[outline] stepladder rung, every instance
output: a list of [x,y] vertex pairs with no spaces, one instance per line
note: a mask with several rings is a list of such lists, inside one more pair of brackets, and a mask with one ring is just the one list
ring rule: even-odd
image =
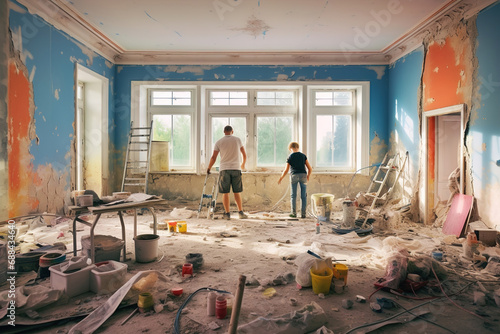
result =
[[132,134],[129,136],[134,137],[148,137],[151,135],[149,134]]
[[128,186],[144,186],[147,184],[143,183],[126,183],[123,185]]
[[143,149],[131,149],[128,151],[133,151],[137,152],[146,151],[146,152],[150,150],[147,148]]

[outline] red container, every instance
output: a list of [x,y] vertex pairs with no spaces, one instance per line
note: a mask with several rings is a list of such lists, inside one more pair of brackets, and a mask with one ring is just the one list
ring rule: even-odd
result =
[[193,276],[193,265],[191,263],[187,263],[183,265],[182,270],[182,277],[184,277],[184,275],[189,275]]
[[218,296],[216,300],[215,310],[215,314],[217,319],[225,319],[227,314],[227,301],[225,297],[223,296]]

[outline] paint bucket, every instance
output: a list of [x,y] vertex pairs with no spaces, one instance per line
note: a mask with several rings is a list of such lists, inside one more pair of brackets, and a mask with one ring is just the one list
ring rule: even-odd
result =
[[186,255],[186,262],[192,264],[194,269],[198,269],[202,266],[204,261],[203,259],[203,255],[200,253],[190,253]]
[[33,271],[37,272],[39,268],[39,261],[40,257],[47,253],[46,252],[32,251],[27,253],[17,254],[15,260],[15,272],[26,272]]
[[154,234],[142,234],[144,235],[139,235],[134,238],[135,244],[135,254],[136,262],[145,263],[155,261],[158,255],[158,246],[159,236]]
[[183,233],[187,233],[187,223],[184,221],[178,221],[177,224],[178,232]]
[[356,209],[354,201],[349,200],[345,200],[344,202],[343,200],[343,218],[344,226],[352,228],[355,226],[355,215]]
[[311,197],[312,210],[314,215],[318,217],[319,220],[324,221],[329,221],[334,200],[334,195],[322,193],[312,194]]
[[183,265],[182,270],[182,277],[184,277],[184,275],[190,275],[192,278],[193,274],[193,264],[189,263],[187,263]]
[[316,294],[328,294],[330,290],[333,275],[333,271],[329,268],[325,268],[320,271],[316,271],[313,267],[310,270],[313,292]]
[[333,275],[334,275],[336,279],[343,280],[344,282],[344,286],[347,285],[348,268],[347,266],[343,264],[342,264],[337,263],[333,264]]
[[[95,262],[99,262],[111,260],[119,262],[120,260],[120,254],[124,246],[124,241],[120,239],[113,236],[107,235],[94,235],[94,251]],[[90,258],[91,256],[91,244],[90,235],[86,235],[81,237],[82,254]]]
[[138,304],[137,302],[138,307],[141,312],[146,312],[152,309],[154,305],[154,300],[152,294],[148,292],[142,292],[144,293],[140,293],[138,299]]
[[175,221],[170,221],[168,222],[169,232],[173,233],[176,232],[177,224],[177,222]]

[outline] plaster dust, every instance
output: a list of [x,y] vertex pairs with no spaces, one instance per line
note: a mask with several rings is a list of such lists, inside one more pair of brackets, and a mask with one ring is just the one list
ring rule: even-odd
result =
[[[240,275],[245,275],[248,282],[255,282],[245,287],[239,324],[246,324],[260,317],[273,318],[293,312],[312,302],[318,303],[326,314],[328,321],[325,326],[335,333],[345,333],[357,326],[387,318],[402,309],[384,309],[382,313],[376,313],[370,310],[369,302],[381,297],[391,298],[407,308],[419,305],[425,301],[398,298],[387,292],[378,291],[368,300],[375,291],[373,284],[377,279],[384,276],[387,257],[395,250],[404,247],[414,255],[427,255],[438,247],[443,249],[446,259],[460,259],[461,249],[444,243],[445,238],[438,229],[426,228],[417,229],[417,224],[406,224],[390,232],[374,229],[374,233],[366,236],[358,236],[354,233],[343,235],[334,234],[325,225],[321,226],[321,233],[316,235],[315,222],[313,218],[289,220],[285,214],[262,212],[249,215],[249,219],[214,220],[187,218],[187,233],[172,233],[167,230],[159,230],[159,261],[143,264],[134,262],[133,217],[126,214],[125,219],[127,238],[128,278],[140,271],[154,269],[167,276],[167,282],[161,284],[154,296],[156,300],[164,303],[164,308],[158,313],[137,313],[122,327],[121,322],[134,311],[134,302],[118,310],[94,333],[173,333],[174,320],[178,309],[192,293],[201,288],[210,287],[235,293]],[[332,257],[343,261],[349,268],[347,287],[339,293],[332,292],[322,298],[314,294],[311,288],[298,289],[294,281],[280,285],[269,285],[281,275],[296,274],[298,269],[293,260],[298,256],[305,254],[309,249],[323,257]],[[455,302],[470,310],[487,316],[488,321],[497,326],[492,329],[484,327],[481,320],[457,308],[444,298],[432,303],[426,310],[431,312],[427,318],[457,333],[469,333],[474,330],[484,333],[494,333],[500,324],[492,319],[500,319],[500,309],[489,300],[486,307],[472,305],[475,288],[471,287],[455,298]],[[60,312],[67,316],[79,314],[77,318],[61,321],[44,328],[39,326],[25,333],[67,333],[85,315],[106,301],[105,297],[87,293],[42,310],[40,314],[48,314],[54,318]],[[207,315],[207,292],[200,292],[193,297],[185,307],[180,318],[180,333],[227,333],[230,318],[221,320]],[[422,320],[415,320],[403,325],[394,325],[385,327],[377,333],[441,333],[443,330]],[[120,223],[116,215],[103,215],[96,228],[95,233],[120,237]],[[194,272],[194,277],[181,277],[182,266],[188,253],[202,253],[204,262],[202,267]],[[449,294],[469,283],[456,275],[450,275],[444,285]],[[151,233],[152,216],[146,213],[138,216],[138,234]],[[172,219],[171,212],[178,214],[187,210],[171,208],[167,211],[158,211],[159,222]],[[86,225],[78,224],[78,241],[90,232]],[[171,296],[168,291],[175,287],[182,287],[184,292],[180,297]],[[421,296],[440,294],[439,288],[425,288]],[[272,297],[265,297],[263,293],[269,286],[277,291]],[[351,309],[342,307],[344,298],[355,301]],[[357,294],[363,296],[369,301],[365,303],[355,303]],[[458,261],[453,270],[462,274],[462,268]],[[210,329],[215,323],[221,329]],[[68,251],[73,248],[68,244]]]

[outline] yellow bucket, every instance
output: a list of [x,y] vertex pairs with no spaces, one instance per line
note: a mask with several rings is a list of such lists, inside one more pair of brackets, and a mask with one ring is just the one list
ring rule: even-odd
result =
[[316,271],[311,267],[310,271],[312,282],[312,286],[314,294],[321,294],[319,293],[327,294],[329,293],[333,275],[333,271],[329,268],[324,269],[320,271]]
[[178,232],[183,233],[187,233],[187,223],[184,221],[179,221],[178,220],[177,225]]
[[347,266],[343,264],[336,263],[334,264],[333,265],[333,274],[337,279],[342,280],[344,281],[344,285],[347,285],[348,268]]

